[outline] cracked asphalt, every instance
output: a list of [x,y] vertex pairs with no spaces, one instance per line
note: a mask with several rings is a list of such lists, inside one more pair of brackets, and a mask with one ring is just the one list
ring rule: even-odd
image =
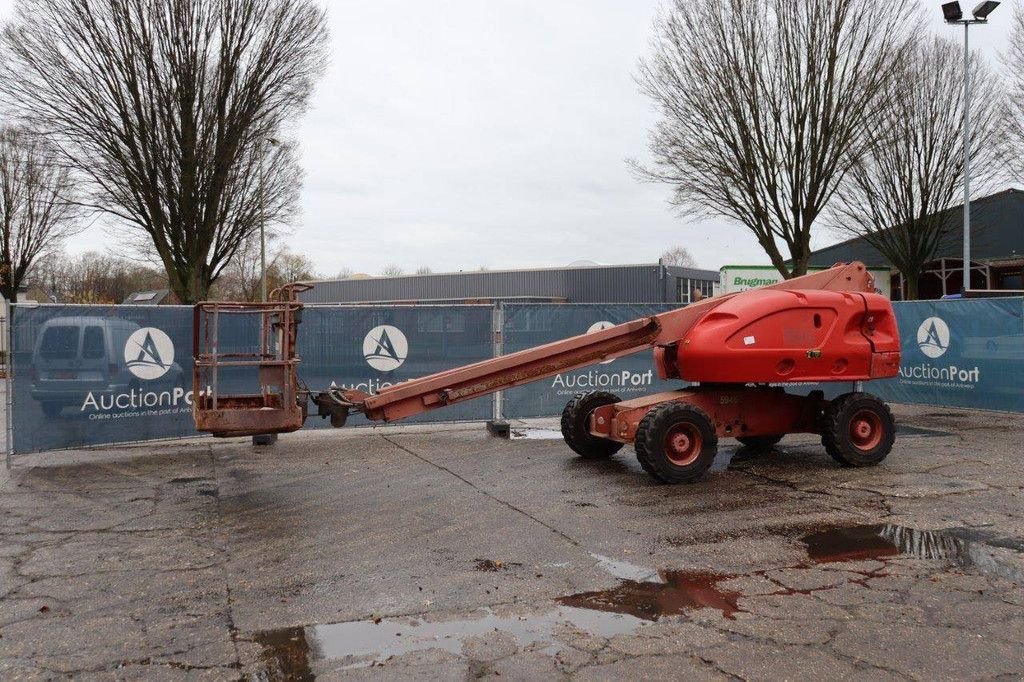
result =
[[903,432],[883,466],[856,470],[838,468],[813,437],[789,436],[774,453],[748,458],[725,440],[718,469],[697,485],[663,487],[643,475],[629,447],[606,463],[584,462],[554,438],[494,439],[479,425],[393,427],[293,434],[264,449],[240,440],[195,440],[18,457],[0,481],[0,679],[463,679],[497,677],[504,679],[1020,679],[1024,674],[1024,480],[1020,458],[1024,416],[896,405]]

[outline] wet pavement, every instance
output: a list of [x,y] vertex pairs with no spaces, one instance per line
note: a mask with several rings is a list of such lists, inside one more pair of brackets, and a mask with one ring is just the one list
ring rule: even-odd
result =
[[725,442],[713,472],[699,485],[659,486],[643,475],[629,447],[605,464],[582,461],[545,433],[554,422],[516,425],[519,438],[494,440],[478,425],[306,433],[282,437],[277,446],[258,449],[243,441],[192,441],[15,458],[15,469],[0,477],[0,679],[397,679],[590,679],[649,678],[722,679],[1020,679],[1024,673],[1024,479],[1020,456],[1024,417],[897,406],[903,433],[892,456],[879,468],[839,469],[812,437],[788,437],[774,453],[754,456]]

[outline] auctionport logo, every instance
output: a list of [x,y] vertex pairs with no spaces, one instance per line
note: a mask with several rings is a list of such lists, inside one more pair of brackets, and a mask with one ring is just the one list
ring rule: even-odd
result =
[[136,330],[127,339],[124,350],[125,365],[133,376],[147,382],[163,379],[174,367],[177,373],[168,380],[148,385],[132,384],[120,392],[112,391],[89,391],[83,401],[79,411],[88,414],[89,420],[120,419],[133,417],[174,415],[189,411],[192,404],[193,391],[181,385],[180,369],[174,365],[175,349],[171,339],[163,330],[148,327]]
[[[644,393],[653,383],[653,370],[635,372],[630,370],[612,371],[608,369],[597,369],[585,371],[555,375],[550,388],[556,389],[557,395],[570,395],[582,391],[601,389],[622,393]],[[590,326],[587,331],[588,334],[607,329],[616,325],[609,321],[599,321]],[[607,365],[613,362],[614,358],[600,362],[600,365]]]
[[[900,367],[899,374],[900,378],[909,384],[945,388],[974,389],[980,381],[980,368],[976,366],[972,368],[966,368],[951,364],[938,366],[926,361],[913,365],[904,365]],[[938,316],[926,318],[919,326],[916,337],[917,346],[923,355],[933,360],[943,357],[951,349],[951,332],[947,323]]]
[[159,379],[167,373],[173,364],[175,352],[173,342],[162,330],[155,328],[143,328],[134,332],[127,340],[124,351],[125,362],[130,372],[135,376],[144,380],[152,380]]
[[408,340],[402,331],[396,327],[388,325],[382,325],[374,328],[365,336],[363,343],[363,354],[366,361],[372,368],[382,372],[392,371],[400,367],[405,361],[408,355]]
[[918,330],[917,337],[918,346],[922,353],[931,359],[937,359],[947,352],[950,342],[950,330],[945,321],[938,317],[931,317],[923,321]]

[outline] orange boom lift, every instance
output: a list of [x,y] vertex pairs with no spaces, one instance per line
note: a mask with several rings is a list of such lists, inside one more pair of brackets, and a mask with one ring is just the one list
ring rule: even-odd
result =
[[[596,391],[575,395],[562,412],[561,429],[568,447],[586,459],[606,459],[631,442],[641,465],[653,478],[666,483],[690,482],[700,478],[713,462],[719,438],[731,437],[752,448],[769,448],[789,433],[819,433],[828,453],[844,466],[876,465],[890,453],[895,438],[895,425],[887,404],[867,393],[851,392],[827,401],[820,390],[805,396],[786,394],[783,385],[800,382],[855,382],[897,376],[901,346],[890,300],[875,293],[874,282],[863,264],[856,262],[753,290],[706,299],[679,309],[394,385],[373,394],[333,387],[316,393],[300,387],[295,346],[302,308],[295,295],[307,285],[291,285],[278,292],[276,302],[262,304],[202,303],[195,307],[194,417],[198,429],[221,437],[290,432],[302,428],[310,401],[339,428],[353,411],[377,421],[395,421],[652,347],[659,377],[697,383],[692,386],[624,401],[609,392]],[[250,353],[218,353],[217,324],[226,315],[254,315],[260,317],[260,348]],[[233,367],[254,367],[259,374],[259,393],[223,396],[218,390],[218,375]]]

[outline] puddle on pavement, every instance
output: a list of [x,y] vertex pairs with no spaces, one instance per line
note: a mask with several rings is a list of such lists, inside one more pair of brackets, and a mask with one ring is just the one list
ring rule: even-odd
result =
[[679,572],[667,571],[660,574],[660,582],[643,582],[625,579],[616,587],[606,590],[582,593],[561,598],[557,601],[564,605],[580,608],[628,614],[644,621],[656,621],[665,616],[678,615],[700,608],[715,608],[728,618],[733,618],[738,609],[737,601],[742,595],[737,592],[722,591],[716,586],[730,576],[696,572]]
[[936,531],[925,531],[903,526],[886,524],[831,528],[804,535],[801,540],[807,547],[809,558],[819,563],[873,559],[882,559],[903,555],[921,559],[941,561],[962,568],[972,568],[1024,584],[1024,569],[1020,560],[1008,555],[1007,550],[1020,554],[1024,548],[1024,542],[1017,539],[988,537],[985,532],[972,529],[951,529]]
[[308,682],[315,679],[310,666],[310,660],[316,652],[311,651],[304,627],[295,627],[257,633],[254,640],[263,647],[262,658],[265,668],[256,679],[269,681],[284,680],[299,682]]
[[591,553],[592,557],[597,560],[598,568],[621,580],[627,580],[641,582],[654,582],[663,583],[664,581],[659,572],[655,569],[635,565],[625,561],[616,560],[600,555]]
[[[730,619],[740,610],[738,603],[744,594],[722,589],[719,584],[735,576],[702,572],[658,571],[592,553],[597,567],[620,579],[612,589],[580,593],[559,598],[554,608],[536,613],[499,615],[487,607],[466,619],[436,621],[414,618],[380,619],[261,632],[254,640],[264,647],[265,676],[257,677],[268,680],[313,680],[311,660],[326,659],[343,668],[358,668],[383,663],[387,658],[437,648],[460,656],[468,639],[497,631],[512,635],[520,648],[540,643],[549,645],[542,652],[554,655],[561,647],[554,635],[566,624],[592,636],[607,637],[631,633],[642,625],[702,608],[714,608]],[[883,561],[900,556],[942,561],[957,567],[971,568],[1024,583],[1024,572],[1015,559],[1024,548],[1024,540],[994,537],[990,532],[977,529],[956,529],[924,531],[896,525],[878,524],[817,529],[799,536],[812,563],[825,563],[874,559]],[[755,571],[745,576],[762,575],[768,571]],[[779,594],[793,594],[780,585]],[[803,564],[791,568],[809,568],[814,564]]]
[[473,637],[498,631],[512,635],[520,648],[544,642],[550,645],[544,652],[553,654],[560,650],[554,633],[561,627],[572,626],[584,633],[608,638],[634,631],[644,621],[628,614],[580,608],[563,605],[539,614],[499,616],[489,608],[481,609],[479,617],[435,622],[415,618],[385,619],[377,621],[360,621],[274,631],[260,634],[255,640],[264,646],[265,679],[309,680],[314,678],[310,664],[312,658],[331,660],[340,669],[367,667],[380,663],[391,657],[431,649],[438,649],[459,655],[466,641]]

